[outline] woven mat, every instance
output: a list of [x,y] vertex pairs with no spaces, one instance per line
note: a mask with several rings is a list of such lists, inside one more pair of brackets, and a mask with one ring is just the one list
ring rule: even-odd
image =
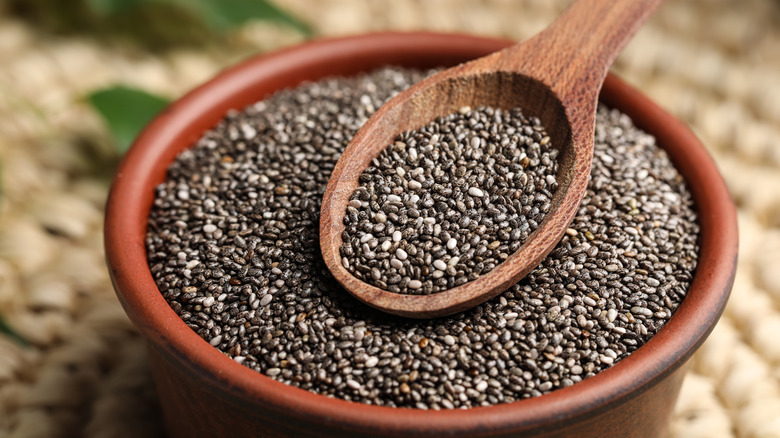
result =
[[[111,174],[118,158],[98,117],[83,102],[85,92],[120,82],[175,97],[249,53],[268,50],[301,41],[295,33],[269,24],[254,24],[239,30],[224,48],[179,48],[153,54],[135,46],[101,42],[83,35],[57,39],[10,15],[0,4],[0,165],[2,169],[2,199],[0,203],[0,313],[31,345],[23,347],[0,334],[0,437],[151,437],[164,435],[142,341],[126,318],[112,291],[102,255],[102,211]],[[776,271],[780,260],[780,2],[772,0],[668,0],[620,58],[614,70],[693,127],[716,159],[739,207],[741,253],[735,287],[726,314],[695,358],[675,411],[670,433],[672,437],[780,437],[780,276]],[[319,36],[339,35],[386,29],[456,31],[524,39],[547,25],[567,2],[543,0],[325,0],[280,2],[315,26]]]

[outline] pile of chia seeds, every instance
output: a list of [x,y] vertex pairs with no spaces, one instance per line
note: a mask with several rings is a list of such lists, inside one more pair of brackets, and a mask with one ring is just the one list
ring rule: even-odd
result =
[[390,292],[410,294],[427,294],[440,292],[467,283],[490,271],[519,249],[549,210],[552,197],[556,189],[557,153],[539,120],[526,118],[519,109],[507,111],[485,107],[474,109],[465,106],[457,112],[437,119],[417,130],[403,133],[373,161],[360,177],[360,184],[350,199],[345,217],[344,241],[340,249],[343,266],[358,279]]
[[278,93],[240,112],[233,112],[171,165],[165,182],[159,186],[149,220],[146,244],[151,271],[162,294],[182,320],[202,337],[237,362],[284,383],[324,395],[371,404],[426,409],[444,409],[491,405],[540,395],[585,379],[621,360],[648,340],[672,315],[687,291],[696,265],[698,228],[690,197],[680,176],[651,137],[634,127],[627,116],[601,107],[597,114],[594,163],[588,190],[575,220],[557,247],[532,273],[503,294],[467,312],[432,320],[407,320],[380,313],[356,301],[332,279],[321,258],[317,235],[321,197],[332,169],[355,130],[388,98],[424,76],[417,72],[387,69],[356,78],[323,80]]

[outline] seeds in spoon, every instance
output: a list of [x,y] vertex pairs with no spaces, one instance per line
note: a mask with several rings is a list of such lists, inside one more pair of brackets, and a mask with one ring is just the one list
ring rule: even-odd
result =
[[[438,119],[419,129],[403,133],[373,161],[360,177],[360,185],[353,194],[347,208],[341,252],[343,267],[363,281],[394,293],[417,294],[437,293],[469,282],[489,272],[519,248],[542,221],[557,187],[557,150],[551,147],[550,140],[537,118],[526,118],[518,108],[507,111],[486,107],[468,108]],[[457,263],[447,264],[456,258]]]

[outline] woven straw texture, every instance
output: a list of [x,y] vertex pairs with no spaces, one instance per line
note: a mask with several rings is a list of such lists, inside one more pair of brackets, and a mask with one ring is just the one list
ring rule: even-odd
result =
[[[12,15],[0,4],[0,164],[2,172],[2,199],[0,203],[0,315],[31,344],[25,347],[0,334],[0,437],[163,437],[161,421],[142,341],[127,319],[112,290],[102,253],[102,213],[111,173],[118,160],[102,121],[84,102],[83,96],[91,90],[121,82],[175,98],[224,67],[252,53],[269,50],[302,41],[296,33],[270,24],[253,24],[236,31],[223,46],[185,47],[154,51],[127,44],[104,42],[84,34],[58,38]],[[688,124],[701,137],[722,170],[739,208],[741,251],[735,287],[724,317],[696,356],[677,405],[670,430],[671,437],[742,438],[780,437],[780,218],[780,2],[772,0],[668,0],[623,53],[613,69]],[[524,39],[546,26],[568,2],[543,0],[294,0],[278,2],[313,25],[318,35],[327,36],[387,29],[453,31]]]

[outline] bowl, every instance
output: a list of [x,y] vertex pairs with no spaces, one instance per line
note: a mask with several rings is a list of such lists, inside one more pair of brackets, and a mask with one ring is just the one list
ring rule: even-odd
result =
[[191,146],[231,109],[241,109],[280,89],[328,76],[348,76],[389,65],[419,68],[451,66],[510,46],[511,41],[455,34],[409,33],[382,33],[315,41],[250,59],[228,69],[172,104],[147,126],[124,157],[112,185],[106,209],[105,236],[106,259],[117,295],[132,322],[148,343],[149,358],[167,431],[171,437],[328,436],[430,436],[489,437],[512,436],[594,436],[649,437],[664,434],[690,357],[708,336],[724,309],[733,282],[737,253],[736,212],[721,175],[700,142],[685,125],[612,74],[603,85],[601,101],[630,115],[636,125],[655,136],[690,187],[700,223],[700,259],[688,294],[667,324],[642,347],[612,367],[574,385],[538,397],[500,405],[459,410],[430,411],[374,406],[325,397],[280,383],[239,364],[203,340],[178,317],[158,291],[148,266],[144,240],[155,186],[164,181],[167,167],[180,151]]

